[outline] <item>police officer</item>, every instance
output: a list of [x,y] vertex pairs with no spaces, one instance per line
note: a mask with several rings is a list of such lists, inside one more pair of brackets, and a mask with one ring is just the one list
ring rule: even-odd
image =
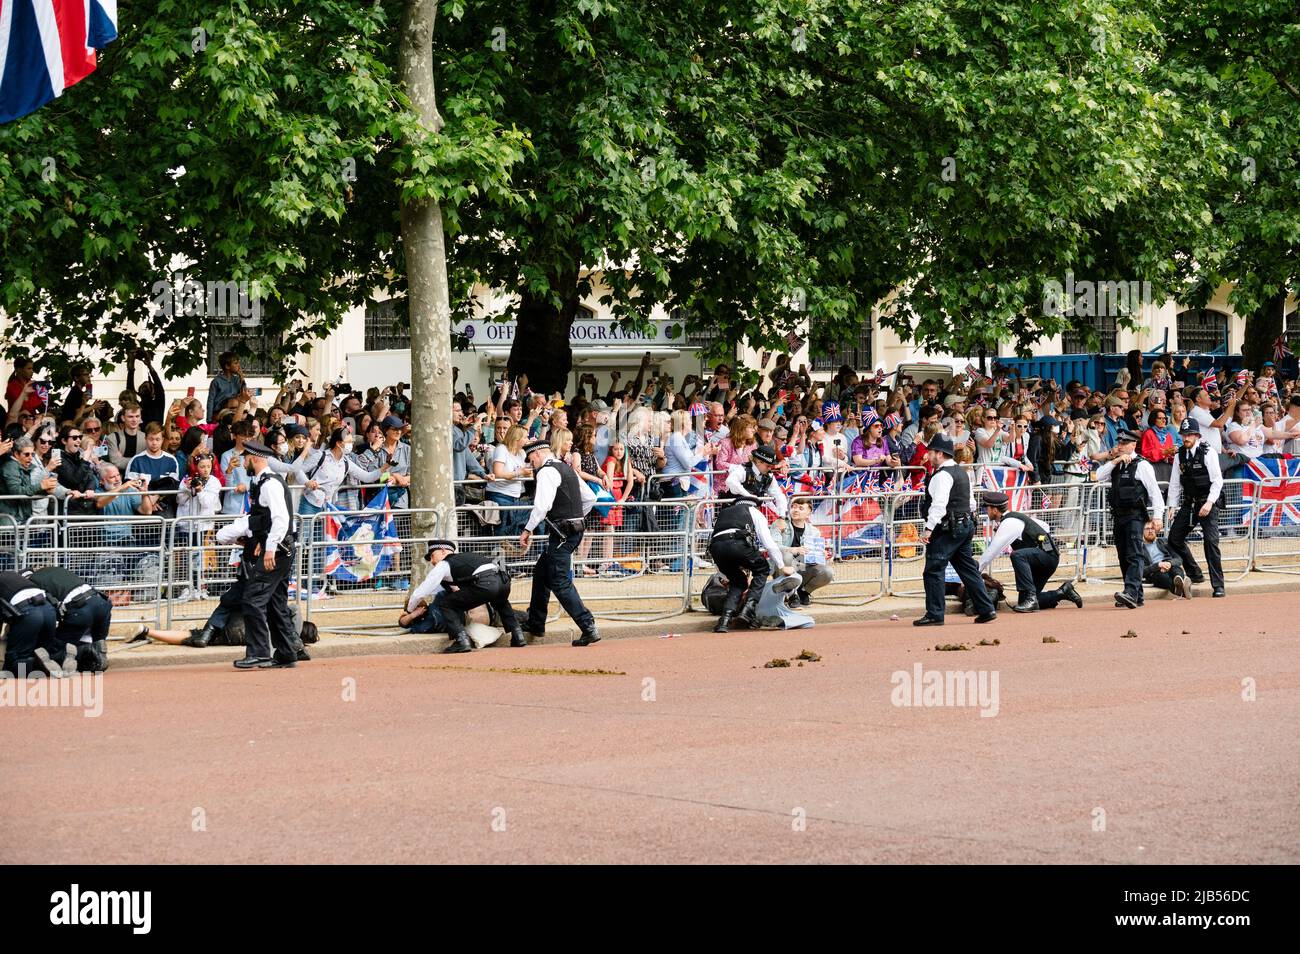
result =
[[724,489],[719,495],[720,499],[737,499],[742,497],[755,500],[765,500],[782,520],[788,513],[788,500],[783,490],[777,482],[771,472],[777,461],[775,450],[767,445],[760,445],[752,452],[749,460],[743,464],[734,464],[729,466]]
[[951,438],[939,433],[930,442],[925,456],[933,469],[925,483],[925,528],[920,540],[927,545],[924,578],[926,613],[912,622],[914,626],[939,626],[944,624],[945,606],[945,574],[947,565],[951,562],[977,612],[975,623],[989,623],[997,618],[995,607],[985,587],[972,551],[974,528],[974,500],[968,475],[953,459],[955,451]]
[[1194,583],[1204,582],[1204,577],[1187,543],[1187,538],[1197,525],[1201,526],[1206,561],[1208,565],[1213,597],[1222,598],[1225,594],[1219,539],[1219,516],[1223,479],[1218,457],[1201,442],[1200,427],[1195,419],[1189,417],[1184,420],[1180,432],[1184,441],[1177,454],[1169,483],[1168,509],[1174,513],[1168,542],[1171,549],[1181,559],[1188,578]]
[[402,623],[417,632],[446,631],[451,637],[451,643],[443,652],[453,653],[471,652],[473,646],[467,631],[466,613],[477,606],[490,605],[511,637],[510,645],[517,648],[528,645],[509,599],[511,584],[509,575],[494,561],[484,556],[457,552],[456,544],[448,540],[429,541],[426,558],[432,565],[432,571],[410,593]]
[[60,566],[49,566],[36,570],[27,570],[22,574],[45,593],[47,600],[55,609],[58,619],[56,634],[61,644],[76,646],[76,668],[78,672],[104,672],[108,665],[107,641],[112,613],[112,602],[81,577]]
[[66,654],[65,643],[57,636],[57,617],[55,609],[48,601],[44,592],[27,578],[15,572],[3,570],[0,574],[0,617],[7,625],[3,670],[20,677],[33,673],[42,673],[55,679],[64,676],[63,662]]
[[288,605],[288,579],[293,566],[294,547],[289,490],[283,479],[269,468],[268,459],[274,452],[258,442],[246,441],[244,447],[246,465],[251,474],[248,493],[249,513],[217,531],[217,543],[226,544],[243,540],[243,553],[239,572],[244,581],[242,608],[245,626],[245,658],[233,662],[237,669],[287,668],[297,664],[292,615]]
[[726,579],[728,588],[714,632],[725,634],[744,596],[746,601],[737,619],[752,627],[756,625],[756,609],[768,578],[769,568],[768,557],[758,548],[760,543],[780,572],[787,576],[794,573],[794,569],[784,564],[781,551],[756,500],[744,493],[730,499],[718,513],[708,547],[709,556]]
[[1003,492],[987,491],[981,495],[989,520],[998,528],[979,561],[979,573],[985,574],[994,561],[1009,545],[1012,549],[1011,559],[1018,593],[1018,602],[1012,609],[1019,614],[1055,608],[1062,599],[1070,601],[1081,609],[1083,601],[1069,580],[1054,590],[1044,588],[1058,567],[1060,559],[1059,550],[1048,528],[1033,518],[1010,509],[1008,496]]
[[1124,575],[1124,589],[1115,594],[1115,606],[1132,609],[1144,605],[1143,578],[1147,559],[1143,533],[1144,526],[1150,518],[1159,531],[1165,509],[1162,495],[1152,465],[1135,451],[1139,436],[1127,429],[1119,432],[1111,458],[1096,471],[1096,481],[1110,481],[1109,499],[1113,518],[1115,544]]
[[572,555],[582,540],[586,516],[596,501],[595,495],[567,464],[554,458],[548,442],[535,440],[523,446],[527,462],[532,467],[536,486],[533,507],[519,540],[520,547],[527,551],[534,530],[544,522],[549,531],[547,545],[533,569],[532,589],[526,624],[529,632],[539,638],[543,638],[551,593],[580,628],[580,637],[572,641],[572,646],[586,646],[600,640],[593,616],[583,603],[572,581]]

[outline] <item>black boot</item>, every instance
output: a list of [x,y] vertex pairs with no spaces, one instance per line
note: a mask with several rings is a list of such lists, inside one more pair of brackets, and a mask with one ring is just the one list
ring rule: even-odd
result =
[[79,643],[76,652],[77,671],[81,673],[88,672],[104,672],[108,666],[108,657],[106,641],[100,640],[91,643]]
[[724,609],[720,615],[717,622],[712,632],[719,633],[725,633],[729,632],[729,626],[733,615],[731,609]]
[[1013,611],[1017,613],[1034,613],[1040,609],[1036,594],[1022,595],[1018,603],[1013,607]]
[[754,597],[747,600],[741,610],[737,617],[738,620],[754,630],[760,628],[756,615],[758,603],[758,598]]
[[584,647],[596,642],[601,638],[594,627],[592,629],[582,632],[579,638],[572,641],[571,645],[577,647]]
[[1072,582],[1067,582],[1058,587],[1058,593],[1060,597],[1073,603],[1078,608],[1083,608],[1083,598],[1075,589]]
[[473,646],[467,633],[463,630],[458,633],[451,635],[451,643],[442,651],[447,654],[456,653],[465,653],[472,652]]
[[529,644],[518,622],[517,621],[509,628],[510,636],[510,646],[514,648],[525,647]]
[[221,631],[209,624],[205,624],[201,630],[191,630],[191,635],[182,641],[181,645],[197,648],[206,648],[211,642]]

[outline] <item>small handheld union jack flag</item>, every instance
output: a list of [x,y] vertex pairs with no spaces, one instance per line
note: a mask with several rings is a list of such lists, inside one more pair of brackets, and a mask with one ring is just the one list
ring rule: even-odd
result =
[[689,412],[692,417],[707,415],[708,409],[706,405],[702,402],[696,401],[689,407]]
[[1292,352],[1289,348],[1286,339],[1286,335],[1283,334],[1278,336],[1274,343],[1274,361],[1278,363],[1282,362],[1284,358],[1291,356]]
[[1250,372],[1245,369],[1237,371],[1235,378],[1235,382],[1238,387],[1241,387],[1246,385],[1250,376]]
[[1202,387],[1210,391],[1218,391],[1217,374],[1212,366],[1202,379]]
[[885,426],[887,430],[892,430],[902,426],[902,420],[901,415],[896,412],[887,415],[884,420]]

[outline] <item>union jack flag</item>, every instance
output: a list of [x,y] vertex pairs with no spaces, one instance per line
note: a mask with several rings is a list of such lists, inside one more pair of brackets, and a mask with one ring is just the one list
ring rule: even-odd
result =
[[1203,388],[1209,391],[1218,391],[1218,384],[1215,370],[1212,366],[1204,376],[1201,383]]
[[977,367],[970,363],[969,362],[965,369],[965,374],[969,377],[972,382],[982,380],[983,376]]
[[117,37],[117,0],[0,0],[0,124],[30,113],[63,94],[66,89],[83,79],[97,68],[97,52]]
[[1277,383],[1275,378],[1270,376],[1259,377],[1255,382],[1255,386],[1265,395],[1277,395]]
[[1260,458],[1249,462],[1243,470],[1242,501],[1247,506],[1241,523],[1248,524],[1254,519],[1263,527],[1300,526],[1300,459]]
[[1235,378],[1235,382],[1238,387],[1242,387],[1246,385],[1250,376],[1250,372],[1245,369],[1237,371]]
[[702,402],[696,401],[689,407],[689,412],[692,417],[707,415],[708,411],[707,405]]
[[387,570],[401,549],[388,497],[388,488],[384,487],[367,506],[364,514],[339,516],[347,513],[331,503],[324,512],[324,538],[328,545],[325,552],[323,573],[345,581],[364,581],[373,579]]
[[1032,510],[1032,490],[1029,473],[1020,469],[1004,467],[982,467],[979,474],[978,489],[1003,492],[1008,495],[1010,508],[1014,510]]
[[1291,356],[1292,352],[1288,347],[1285,334],[1278,336],[1274,343],[1274,362],[1281,363],[1285,357]]

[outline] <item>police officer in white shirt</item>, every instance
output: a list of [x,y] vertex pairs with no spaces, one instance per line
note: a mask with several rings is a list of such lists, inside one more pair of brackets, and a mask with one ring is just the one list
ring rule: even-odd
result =
[[245,626],[245,658],[233,662],[236,669],[288,668],[296,665],[297,653],[293,619],[288,604],[288,580],[293,564],[295,538],[292,532],[289,489],[283,479],[268,468],[268,459],[274,452],[258,442],[246,441],[244,448],[246,466],[252,475],[249,485],[249,513],[217,531],[217,543],[227,544],[242,540],[244,544],[239,573],[244,578],[243,615]]
[[925,456],[934,469],[925,482],[925,527],[920,540],[927,545],[924,578],[926,613],[912,622],[914,626],[940,626],[944,624],[946,567],[951,562],[977,612],[975,623],[987,623],[997,618],[995,607],[984,585],[972,548],[975,503],[968,474],[953,461],[955,450],[952,439],[941,433],[932,438]]
[[1012,550],[1011,557],[1018,593],[1018,603],[1012,607],[1018,614],[1054,609],[1061,600],[1069,600],[1081,609],[1083,601],[1069,580],[1053,591],[1045,588],[1059,565],[1060,552],[1048,528],[1033,518],[1010,509],[1008,495],[997,491],[986,491],[981,495],[989,520],[998,528],[979,561],[980,574],[987,573],[993,562],[1009,546]]
[[718,496],[733,499],[744,497],[768,503],[780,519],[784,519],[788,512],[788,499],[771,472],[776,462],[776,452],[768,445],[759,445],[751,454],[749,461],[743,464],[729,465],[724,491]]
[[580,637],[571,643],[575,646],[587,646],[599,640],[594,617],[582,602],[572,580],[572,555],[581,542],[585,528],[585,518],[596,500],[595,494],[567,464],[553,457],[549,442],[534,439],[523,447],[526,461],[533,469],[535,484],[534,505],[519,539],[519,546],[526,551],[531,541],[533,531],[545,522],[548,532],[548,544],[533,569],[532,590],[526,625],[529,632],[539,639],[544,637],[551,593],[580,628]]
[[737,495],[718,512],[708,547],[709,555],[727,581],[728,589],[714,633],[726,633],[743,597],[746,601],[737,618],[751,627],[757,626],[756,610],[769,576],[769,557],[778,571],[787,576],[794,574],[794,569],[784,563],[780,547],[772,535],[767,521],[754,498],[747,495]]
[[1115,594],[1115,606],[1134,609],[1144,604],[1143,579],[1146,566],[1147,554],[1143,533],[1147,520],[1152,519],[1159,531],[1165,510],[1163,498],[1151,463],[1137,455],[1138,435],[1125,429],[1117,436],[1114,457],[1099,468],[1095,476],[1097,482],[1110,481],[1109,497],[1113,518],[1115,544],[1124,574],[1124,589]]
[[1168,489],[1168,511],[1173,515],[1168,543],[1172,551],[1182,560],[1185,572],[1192,583],[1204,583],[1204,576],[1187,543],[1187,538],[1197,525],[1201,527],[1206,560],[1209,570],[1213,598],[1225,597],[1225,585],[1219,541],[1219,517],[1223,479],[1217,454],[1212,452],[1202,443],[1199,425],[1195,419],[1186,418],[1181,428],[1183,443],[1175,458]]
[[502,625],[511,635],[510,645],[517,648],[527,645],[517,617],[510,603],[511,578],[495,561],[485,556],[457,552],[456,544],[448,540],[431,540],[425,556],[432,566],[430,573],[411,592],[399,624],[416,632],[447,632],[452,638],[444,653],[471,652],[473,647],[466,628],[468,611],[479,606],[490,605]]

